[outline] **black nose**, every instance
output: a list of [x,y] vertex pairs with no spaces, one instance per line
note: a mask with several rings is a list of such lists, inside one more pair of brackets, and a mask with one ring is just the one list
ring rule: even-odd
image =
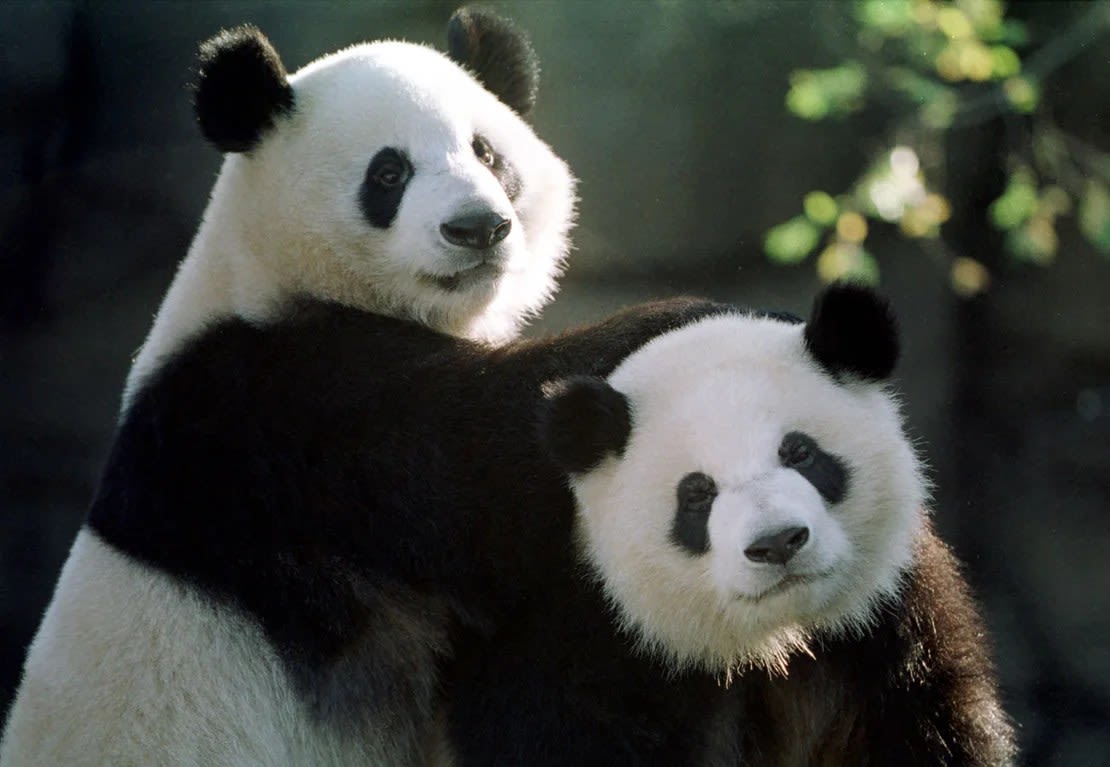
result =
[[511,231],[512,221],[496,213],[485,212],[459,216],[441,225],[440,229],[444,238],[452,244],[468,248],[481,249],[490,247],[506,238]]
[[802,527],[792,527],[761,537],[745,549],[744,553],[752,562],[765,563],[784,564],[792,558],[805,544],[808,540],[809,534],[808,528]]

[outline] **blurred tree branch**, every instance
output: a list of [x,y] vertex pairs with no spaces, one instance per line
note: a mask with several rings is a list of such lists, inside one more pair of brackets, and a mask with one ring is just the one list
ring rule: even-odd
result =
[[1028,46],[1028,31],[1022,23],[1007,16],[1002,0],[857,0],[850,4],[823,4],[830,41],[844,60],[834,67],[793,71],[784,101],[789,112],[810,121],[843,118],[874,102],[893,114],[883,145],[850,186],[838,195],[815,189],[804,197],[803,213],[769,230],[763,243],[769,259],[783,264],[799,264],[817,250],[816,269],[823,280],[848,278],[877,283],[880,263],[865,249],[870,221],[897,225],[901,234],[930,244],[923,249],[947,264],[951,285],[961,295],[972,296],[988,288],[991,273],[983,263],[969,254],[955,253],[944,241],[942,228],[952,212],[948,198],[935,190],[943,188],[945,145],[961,130],[999,118],[1027,125],[1022,146],[1009,146],[1004,159],[1009,178],[1004,191],[989,207],[987,219],[1005,234],[1005,249],[1014,259],[1044,265],[1052,262],[1057,252],[1056,220],[1075,211],[1079,231],[1099,250],[1110,257],[1110,154],[1065,131],[1047,115],[1041,97],[1044,85],[1058,70],[1110,32],[1110,2],[1093,2],[1060,32],[1023,58],[1019,52]]

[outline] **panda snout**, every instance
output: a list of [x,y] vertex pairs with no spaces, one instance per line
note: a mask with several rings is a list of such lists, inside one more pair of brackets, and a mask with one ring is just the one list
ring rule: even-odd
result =
[[745,556],[754,563],[785,564],[801,550],[809,540],[809,529],[805,527],[789,527],[760,537],[744,549]]
[[477,213],[469,213],[457,216],[439,226],[441,234],[451,244],[472,249],[484,249],[489,248],[505,239],[510,234],[512,227],[512,220],[492,211],[486,211]]

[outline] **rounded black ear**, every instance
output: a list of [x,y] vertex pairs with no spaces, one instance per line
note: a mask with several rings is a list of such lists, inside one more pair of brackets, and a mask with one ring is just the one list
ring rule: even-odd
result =
[[276,118],[291,111],[294,104],[294,92],[287,80],[285,68],[279,56],[267,38],[253,25],[244,25],[222,31],[200,45],[198,57],[198,75],[194,93],[194,110],[204,136],[223,152],[245,152],[256,146],[266,131],[273,126]]
[[804,336],[807,349],[822,366],[835,376],[845,373],[872,380],[885,380],[892,374],[900,353],[897,323],[887,301],[866,286],[849,283],[837,283],[828,287],[815,299],[810,318],[805,327]]
[[576,473],[585,472],[597,466],[608,453],[622,455],[631,432],[631,411],[627,398],[600,378],[579,376],[552,383],[545,387],[545,397],[539,409],[539,439],[557,465],[566,471]]
[[509,21],[487,10],[466,7],[456,10],[448,23],[448,53],[450,58],[473,73],[484,87],[521,115],[527,115],[534,107],[538,89],[539,69],[538,60],[529,38]]

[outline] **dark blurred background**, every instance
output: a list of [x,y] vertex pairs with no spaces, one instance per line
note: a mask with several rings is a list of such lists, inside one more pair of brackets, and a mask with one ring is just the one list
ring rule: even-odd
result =
[[[1110,765],[1110,195],[1110,3],[889,0],[879,3],[725,0],[702,2],[490,2],[530,32],[544,66],[536,128],[581,178],[577,246],[559,296],[529,332],[540,333],[595,318],[647,297],[687,292],[804,313],[824,274],[860,270],[891,296],[903,322],[907,348],[899,374],[911,426],[933,470],[938,527],[964,560],[994,636],[1004,693],[1029,765]],[[190,241],[221,161],[194,128],[186,86],[196,44],[221,27],[250,20],[269,34],[290,70],[348,43],[389,36],[441,45],[453,2],[3,3],[0,18],[0,718],[10,702],[25,652],[88,502],[109,442],[127,368]],[[909,202],[934,216],[922,226],[868,209],[867,184],[895,146],[909,147],[932,197]],[[976,72],[976,48],[943,64],[934,44],[935,72],[913,71],[906,12],[944,46],[969,40],[965,21],[1004,11],[1007,28],[984,35],[996,69]],[[789,220],[795,225],[772,244],[764,234]],[[1024,81],[999,45],[1018,52]],[[818,189],[835,197],[834,220]]]

